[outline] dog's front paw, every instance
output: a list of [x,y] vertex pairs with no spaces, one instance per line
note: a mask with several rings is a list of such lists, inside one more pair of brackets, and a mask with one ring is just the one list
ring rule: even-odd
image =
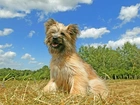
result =
[[57,90],[57,86],[55,82],[49,81],[49,82],[43,89],[44,92],[55,92]]

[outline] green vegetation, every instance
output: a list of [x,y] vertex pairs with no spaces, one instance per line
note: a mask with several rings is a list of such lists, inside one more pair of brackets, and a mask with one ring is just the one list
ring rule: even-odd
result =
[[[110,79],[139,79],[140,77],[140,49],[135,45],[129,44],[131,43],[126,43],[123,47],[119,47],[116,49],[108,48],[105,46],[100,46],[96,48],[92,46],[81,46],[81,48],[79,50],[79,55],[94,68],[97,72],[102,78]],[[9,68],[6,68],[0,69],[0,80],[14,79],[19,80],[33,80],[48,79],[49,77],[49,70],[48,66],[44,66],[40,69],[35,71],[27,70],[17,70]]]
[[136,79],[140,78],[140,49],[135,45],[133,45],[127,42],[123,47],[119,47],[116,49],[115,50],[111,48],[107,48],[106,46],[100,46],[97,48],[96,48],[92,46],[83,46],[79,49],[79,53],[82,58],[87,62],[92,65],[92,67],[96,70],[98,74],[104,78],[122,79]]
[[17,70],[9,68],[6,68],[0,69],[0,80],[14,79],[19,80],[28,80],[26,79],[30,80],[28,79],[32,80],[47,79],[49,79],[50,75],[50,71],[48,67],[49,66],[44,66],[40,69],[35,71],[27,70]]

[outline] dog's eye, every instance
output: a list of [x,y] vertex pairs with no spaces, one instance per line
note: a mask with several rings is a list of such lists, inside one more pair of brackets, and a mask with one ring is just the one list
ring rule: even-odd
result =
[[65,34],[63,32],[59,33],[63,36],[65,36]]
[[52,31],[51,33],[56,33],[56,31]]

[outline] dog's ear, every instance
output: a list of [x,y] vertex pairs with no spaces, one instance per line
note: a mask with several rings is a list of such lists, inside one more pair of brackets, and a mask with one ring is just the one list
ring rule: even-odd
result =
[[77,35],[75,36],[79,35],[79,30],[77,25],[75,24],[70,24],[69,26],[68,24],[67,31],[70,35]]
[[45,21],[45,25],[44,23],[46,30],[47,31],[48,31],[51,25],[52,27],[52,25],[57,23],[56,22],[54,19],[49,19],[46,23]]

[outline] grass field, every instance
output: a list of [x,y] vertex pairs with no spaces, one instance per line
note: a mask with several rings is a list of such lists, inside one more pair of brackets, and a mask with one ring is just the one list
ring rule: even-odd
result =
[[0,105],[140,105],[140,80],[110,80],[106,81],[108,85],[108,87],[110,91],[109,95],[106,100],[103,100],[99,98],[93,97],[92,93],[86,96],[81,95],[75,96],[71,96],[62,92],[60,92],[53,94],[46,94],[42,93],[42,89],[47,83],[48,82],[44,80],[40,81],[25,81],[9,80],[7,81],[0,81]]

